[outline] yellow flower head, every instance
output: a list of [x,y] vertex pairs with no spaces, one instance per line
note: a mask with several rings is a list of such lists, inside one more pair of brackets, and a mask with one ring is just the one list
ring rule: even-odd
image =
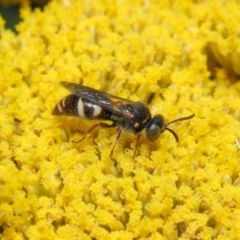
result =
[[[124,1],[106,1],[52,0],[43,10],[26,8],[21,10],[22,21],[16,26],[17,34],[4,28],[4,20],[0,19],[0,61],[1,65],[0,88],[0,239],[154,239],[240,239],[239,222],[240,199],[239,188],[240,128],[239,33],[240,13],[238,1],[142,1],[138,0]],[[78,144],[73,141],[81,138],[95,122],[77,117],[53,116],[52,111],[57,102],[70,93],[60,85],[61,81],[79,83],[123,98],[147,103],[152,115],[161,114],[169,121],[195,113],[194,119],[172,124],[171,128],[177,133],[179,140],[178,144],[170,132],[165,131],[158,140],[151,144],[143,134],[135,159],[132,158],[136,143],[136,136],[124,131],[114,151],[114,160],[109,156],[117,135],[117,129],[97,128]]]

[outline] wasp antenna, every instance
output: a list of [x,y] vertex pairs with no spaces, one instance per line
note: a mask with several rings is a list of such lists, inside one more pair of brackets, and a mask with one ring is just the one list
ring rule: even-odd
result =
[[176,133],[171,129],[166,127],[165,129],[172,133],[175,138],[176,142],[180,141],[179,140],[179,139]]
[[184,117],[173,120],[168,123],[167,122],[167,126],[168,126],[173,123],[180,121],[182,121],[190,119],[194,117],[196,115],[194,114],[191,115],[186,117]]

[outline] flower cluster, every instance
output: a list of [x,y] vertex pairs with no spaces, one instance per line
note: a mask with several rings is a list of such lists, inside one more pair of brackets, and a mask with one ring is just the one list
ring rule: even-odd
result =
[[[90,1],[68,0],[52,0],[43,10],[26,8],[21,10],[22,21],[16,26],[17,34],[4,28],[4,20],[0,18],[0,61],[1,65],[0,88],[0,239],[146,239],[240,239],[240,202],[239,179],[240,165],[240,83],[239,79],[240,47],[239,33],[240,21],[240,10],[238,1],[215,0],[211,1],[154,1],[128,0],[118,1],[106,0]],[[95,122],[75,117],[58,117],[51,114],[56,103],[70,92],[60,86],[60,81],[80,83],[124,98],[148,103],[152,114],[163,114],[168,121],[195,113],[194,119],[170,125],[179,136],[178,144],[169,132],[164,132],[158,141],[151,143],[143,136],[135,159],[132,159],[137,137],[130,133],[123,133],[114,152],[114,160],[109,157],[117,133],[116,129],[96,129],[80,143],[74,143],[72,139],[79,139]]]

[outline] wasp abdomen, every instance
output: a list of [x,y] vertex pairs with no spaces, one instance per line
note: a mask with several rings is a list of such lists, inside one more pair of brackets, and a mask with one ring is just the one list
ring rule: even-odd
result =
[[110,115],[110,112],[104,109],[100,106],[90,101],[80,97],[73,95],[68,95],[59,102],[55,107],[53,111],[54,116],[55,115],[61,115],[78,116],[82,118],[91,119],[108,119]]

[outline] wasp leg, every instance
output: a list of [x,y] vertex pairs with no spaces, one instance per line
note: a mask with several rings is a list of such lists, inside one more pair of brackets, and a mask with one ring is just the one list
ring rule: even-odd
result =
[[116,124],[114,123],[111,125],[106,124],[101,122],[97,122],[99,123],[94,124],[85,134],[80,140],[73,140],[74,143],[78,143],[84,140],[87,135],[88,134],[93,131],[96,127],[101,126],[99,127],[107,128],[116,127]]
[[121,126],[123,125],[119,126],[118,133],[116,140],[112,148],[110,155],[110,156],[113,160],[113,152],[118,141],[121,135],[123,130],[123,126]]
[[139,132],[137,137],[136,144],[134,152],[133,159],[135,158],[138,146],[139,146],[139,142],[141,138],[142,134],[141,136],[141,132]]

